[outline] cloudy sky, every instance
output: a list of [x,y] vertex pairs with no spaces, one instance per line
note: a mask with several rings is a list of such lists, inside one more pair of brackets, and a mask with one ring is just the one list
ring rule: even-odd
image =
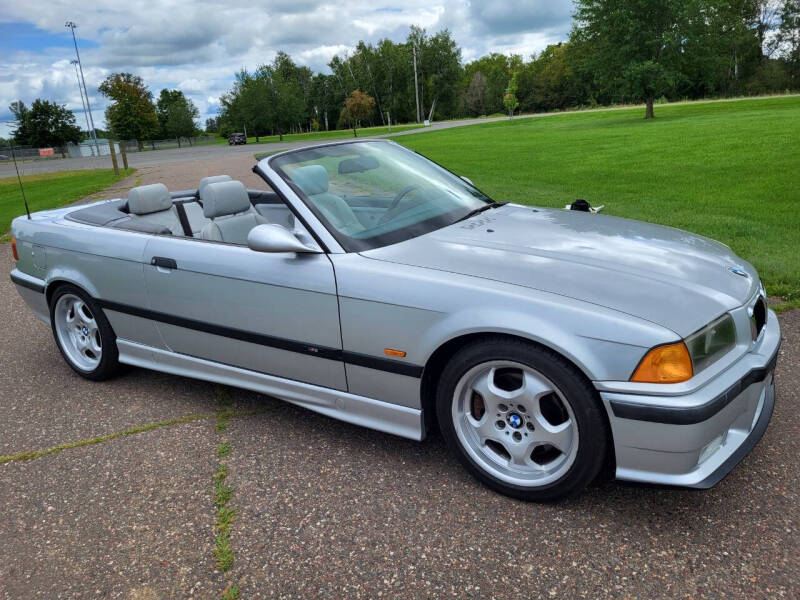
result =
[[571,22],[572,0],[524,0],[513,3],[499,0],[351,0],[342,3],[317,0],[224,1],[217,3],[187,0],[51,0],[1,1],[0,8],[0,136],[8,137],[9,103],[19,98],[29,104],[36,96],[67,104],[85,128],[74,68],[69,61],[74,58],[71,35],[63,24],[68,20],[76,21],[79,48],[97,125],[102,127],[104,100],[96,93],[97,86],[108,73],[125,70],[140,75],[156,95],[162,87],[181,89],[191,97],[200,110],[202,119],[216,114],[219,96],[230,87],[235,72],[271,60],[279,49],[286,51],[298,62],[325,73],[331,56],[349,50],[360,40],[374,41],[386,37],[401,42],[412,24],[425,27],[430,33],[448,27],[461,47],[465,62],[490,52],[529,54],[567,37]]

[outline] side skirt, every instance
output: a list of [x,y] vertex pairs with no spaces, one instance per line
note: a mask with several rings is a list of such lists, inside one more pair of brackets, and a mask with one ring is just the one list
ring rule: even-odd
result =
[[282,378],[148,346],[117,338],[120,363],[242,388],[272,396],[342,421],[419,441],[423,438],[422,411],[332,389]]

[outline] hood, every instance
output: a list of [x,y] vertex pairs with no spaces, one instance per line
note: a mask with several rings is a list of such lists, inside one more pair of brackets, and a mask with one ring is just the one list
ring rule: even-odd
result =
[[[753,267],[738,257],[726,246],[713,240],[672,228],[610,216],[509,204],[480,214],[472,218],[404,242],[361,253],[368,258],[445,271],[507,283],[565,296],[599,305],[657,323],[685,337],[725,312],[743,304],[758,290],[759,278]],[[738,276],[732,269],[745,273]]]

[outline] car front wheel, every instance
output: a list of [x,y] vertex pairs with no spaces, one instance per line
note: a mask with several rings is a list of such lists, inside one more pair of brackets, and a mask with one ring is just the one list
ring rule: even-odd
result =
[[609,438],[606,424],[596,392],[579,371],[561,356],[543,347],[520,340],[499,337],[462,348],[448,363],[439,382],[437,397],[437,416],[444,438],[466,468],[478,479],[496,491],[520,499],[532,501],[553,501],[568,497],[579,492],[598,475],[604,463]]

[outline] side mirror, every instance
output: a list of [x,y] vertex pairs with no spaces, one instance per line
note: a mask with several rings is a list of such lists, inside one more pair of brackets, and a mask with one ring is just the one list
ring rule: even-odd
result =
[[460,176],[460,178],[466,182],[474,187],[472,180],[465,176]]
[[312,253],[321,253],[321,251],[307,246],[295,237],[294,234],[284,227],[277,224],[262,224],[251,229],[247,237],[247,245],[252,251],[274,253],[279,252]]

